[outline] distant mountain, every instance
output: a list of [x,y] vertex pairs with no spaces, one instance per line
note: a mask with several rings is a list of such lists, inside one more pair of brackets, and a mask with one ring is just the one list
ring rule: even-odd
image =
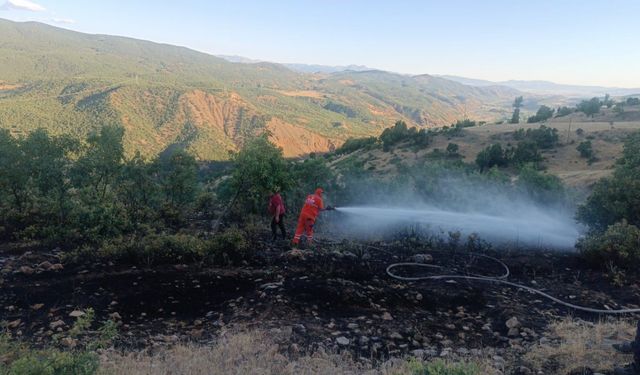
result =
[[[280,63],[293,71],[304,73],[333,73],[345,71],[362,71],[373,70],[373,69],[365,66],[359,65],[333,66],[314,64],[286,63]],[[266,61],[258,60],[236,55],[215,55],[230,62],[252,64]]]
[[318,75],[297,72],[283,65],[263,62],[237,63],[186,48],[115,36],[83,34],[38,23],[18,23],[0,19],[0,128],[10,129],[14,134],[22,134],[41,127],[55,134],[67,133],[82,136],[106,124],[121,124],[125,129],[125,144],[128,154],[138,150],[147,156],[154,156],[166,150],[182,146],[201,159],[226,159],[229,151],[237,150],[248,137],[268,130],[273,142],[281,146],[287,157],[331,149],[350,137],[375,135],[398,120],[404,120],[411,126],[432,126],[445,125],[465,117],[481,120],[504,118],[511,111],[510,104],[520,91],[504,87],[472,87],[442,78],[425,75],[415,77],[373,70],[360,71],[346,70]]
[[360,65],[334,66],[321,65],[309,64],[304,64],[284,63],[285,66],[295,71],[306,73],[333,73],[345,71],[365,71],[372,70],[372,68]]
[[510,87],[521,91],[544,95],[559,95],[571,97],[586,97],[603,96],[607,94],[614,96],[621,96],[636,95],[640,94],[640,88],[624,88],[560,84],[552,82],[535,80],[536,81],[517,80],[501,81],[497,82],[449,75],[441,75],[440,77],[458,82],[463,84],[481,87],[498,85]]

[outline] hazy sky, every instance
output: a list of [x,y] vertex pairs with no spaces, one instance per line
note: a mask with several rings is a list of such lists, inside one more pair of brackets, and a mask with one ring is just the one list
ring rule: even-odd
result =
[[0,0],[0,17],[18,21],[36,20],[83,32],[120,35],[185,46],[213,54],[230,54],[271,61],[340,65],[357,64],[404,73],[451,74],[491,80],[524,79],[550,80],[562,83],[591,84],[640,88],[640,0],[463,0],[415,1],[335,0],[254,0],[191,0],[176,1],[146,0],[73,1],[69,0]]

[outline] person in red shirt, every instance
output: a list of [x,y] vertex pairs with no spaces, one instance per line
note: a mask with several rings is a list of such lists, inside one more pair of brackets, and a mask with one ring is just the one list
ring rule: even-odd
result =
[[272,236],[272,240],[277,239],[277,227],[279,226],[283,239],[286,239],[286,231],[283,219],[286,211],[284,203],[282,198],[278,190],[280,189],[275,189],[271,196],[269,200],[268,210],[272,218],[271,223]]
[[317,188],[314,194],[311,194],[307,196],[299,217],[297,228],[292,242],[295,248],[299,245],[302,234],[306,233],[307,242],[311,245],[313,238],[313,227],[320,211],[324,210],[324,205],[322,197],[323,192],[323,188]]

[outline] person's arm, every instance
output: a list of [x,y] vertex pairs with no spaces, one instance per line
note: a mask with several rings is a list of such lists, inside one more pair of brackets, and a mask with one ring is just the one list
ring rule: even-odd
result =
[[278,204],[276,207],[275,211],[275,215],[274,218],[276,223],[278,223],[280,219],[280,216],[282,212],[282,204]]

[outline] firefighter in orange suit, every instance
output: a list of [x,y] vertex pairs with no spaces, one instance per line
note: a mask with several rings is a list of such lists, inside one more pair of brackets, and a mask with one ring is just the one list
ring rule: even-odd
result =
[[[323,188],[317,188],[314,194],[311,194],[307,196],[299,217],[297,228],[292,242],[295,248],[299,245],[302,234],[306,234],[307,242],[311,245],[313,238],[313,227],[317,217],[321,211],[325,210],[322,196],[323,192]],[[327,207],[327,211],[333,208],[331,207]]]

